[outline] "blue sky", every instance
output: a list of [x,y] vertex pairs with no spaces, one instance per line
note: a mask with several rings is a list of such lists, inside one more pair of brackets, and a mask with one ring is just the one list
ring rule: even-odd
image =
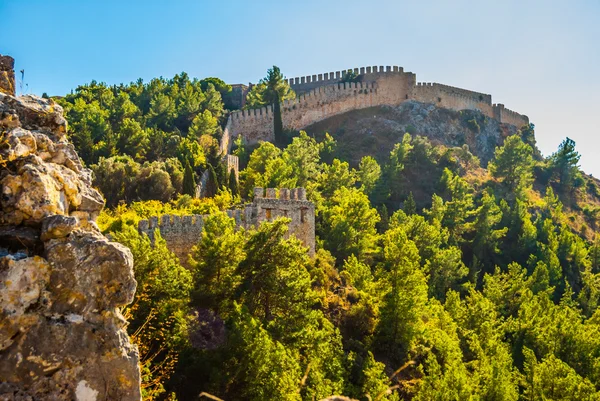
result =
[[55,95],[67,93],[78,85],[94,79],[112,84],[175,74],[183,70],[196,77],[217,76],[230,83],[257,82],[271,65],[277,65],[290,77],[372,65],[399,65],[417,74],[417,81],[437,82],[492,94],[494,102],[529,116],[535,125],[538,144],[545,156],[552,153],[567,135],[576,141],[584,171],[600,177],[600,22],[600,0],[555,1],[551,0],[453,1],[430,0],[414,1],[288,1],[151,1],[66,1],[0,0],[2,27],[0,34],[0,53],[15,57],[17,70],[25,69],[25,82],[30,93]]

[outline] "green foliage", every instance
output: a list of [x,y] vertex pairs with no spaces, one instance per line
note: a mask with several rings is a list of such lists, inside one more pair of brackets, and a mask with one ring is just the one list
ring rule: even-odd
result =
[[574,189],[583,186],[583,180],[578,165],[580,157],[579,153],[575,149],[575,142],[569,138],[566,138],[560,145],[556,153],[552,154],[549,159],[550,164],[550,168],[552,172],[552,177],[556,179],[560,193],[567,199],[571,199]]
[[323,212],[323,217],[326,247],[333,255],[342,260],[353,254],[361,260],[368,260],[373,253],[377,251],[377,245],[378,237],[375,227],[380,218],[376,210],[372,208],[366,195],[357,189],[344,187],[334,191],[327,209]]
[[353,188],[357,180],[356,170],[350,169],[348,162],[343,162],[338,159],[334,159],[332,164],[322,166],[323,172],[319,175],[318,180],[320,191],[326,198],[332,197],[337,190],[344,188]]
[[506,186],[509,194],[529,187],[533,181],[533,151],[531,147],[522,141],[518,135],[514,135],[506,139],[503,146],[496,148],[495,156],[493,161],[488,166],[491,173],[495,178],[501,179]]
[[177,144],[183,139],[189,136],[197,139],[201,134],[216,135],[219,131],[218,120],[224,111],[220,93],[211,82],[192,80],[183,72],[169,80],[161,78],[152,80],[145,85],[142,80],[130,84],[109,87],[104,84],[93,81],[89,84],[80,86],[71,94],[59,99],[69,123],[69,134],[85,164],[92,164],[98,162],[99,158],[120,155],[129,155],[139,162],[163,160],[170,157],[178,157]]
[[219,188],[219,184],[217,176],[215,170],[212,165],[208,165],[208,179],[206,183],[206,196],[209,197],[213,197],[216,195]]
[[232,168],[229,173],[228,186],[229,189],[231,193],[234,197],[238,197],[240,194],[238,184],[238,182],[235,170]]
[[398,227],[387,231],[384,241],[384,254],[386,269],[381,280],[384,287],[385,295],[383,299],[384,303],[381,313],[381,320],[378,329],[377,340],[378,348],[387,351],[390,358],[397,363],[407,356],[410,349],[414,347],[416,338],[424,328],[419,315],[427,303],[427,289],[426,278],[419,266],[420,259],[417,247],[407,236],[402,228]]
[[274,65],[272,69],[268,69],[266,77],[260,80],[258,84],[252,87],[247,96],[245,108],[255,108],[268,105],[273,105],[274,121],[274,131],[276,143],[283,144],[283,126],[281,114],[280,104],[286,100],[293,99],[296,97],[295,93],[291,88],[278,67]]
[[358,175],[358,179],[361,184],[361,189],[368,195],[373,191],[381,175],[381,168],[377,162],[372,156],[366,156],[361,159],[359,166]]
[[166,203],[177,193],[182,191],[183,177],[183,169],[180,162],[176,159],[169,159],[164,162],[146,162],[141,165],[128,156],[117,156],[106,159],[102,157],[98,164],[90,166],[95,175],[94,184],[99,188],[106,198],[107,206],[113,206],[123,201],[127,203],[135,201],[156,199]]
[[[155,80],[115,90],[94,84],[69,101],[78,131],[71,136],[92,159],[96,183],[107,196],[110,208],[97,219],[101,229],[132,249],[139,288],[134,304],[126,310],[130,333],[142,352],[143,395],[149,399],[162,399],[173,393],[181,400],[195,399],[202,390],[226,400],[258,399],[317,400],[336,394],[372,400],[517,400],[600,399],[600,245],[591,228],[586,237],[578,235],[577,224],[580,215],[592,226],[594,203],[584,203],[578,182],[578,155],[566,140],[557,153],[544,162],[536,152],[532,126],[524,127],[498,147],[487,174],[467,147],[442,148],[421,137],[407,134],[385,157],[345,160],[331,135],[320,143],[303,131],[284,148],[262,142],[252,151],[239,140],[236,152],[243,159],[239,187],[233,171],[225,171],[218,145],[220,92],[228,90],[212,79],[195,84],[183,75],[173,81]],[[250,198],[254,187],[305,187],[316,208],[317,253],[313,259],[299,240],[288,234],[288,219],[282,218],[243,231],[224,212],[241,198]],[[184,269],[158,234],[153,244],[135,230],[140,219],[167,214],[205,214],[202,236],[190,252],[189,269]],[[209,171],[212,198],[196,199],[186,194],[195,173]],[[112,110],[105,105],[120,104]]]
[[124,315],[129,319],[128,331],[134,341],[139,347],[142,370],[142,391],[145,399],[154,399],[165,392],[163,385],[172,375],[178,358],[178,354],[185,346],[187,334],[185,316],[192,286],[191,273],[181,266],[174,254],[168,250],[165,242],[160,236],[159,232],[154,233],[156,237],[153,246],[146,235],[140,235],[133,227],[125,227],[122,231],[113,233],[113,239],[127,246],[132,251],[134,262],[134,272],[138,287],[134,301],[124,311]]
[[232,292],[241,278],[236,272],[237,266],[244,256],[243,252],[244,238],[243,232],[236,231],[235,222],[222,211],[209,216],[204,223],[201,239],[191,253],[190,263],[194,274],[194,305],[198,307],[209,307],[217,312],[225,306],[221,303],[229,301],[232,297]]
[[481,129],[481,128],[478,122],[475,118],[468,120],[467,123],[468,128],[475,133],[480,133]]
[[272,339],[268,333],[261,325],[259,321],[253,318],[251,314],[237,307],[230,323],[232,329],[229,353],[235,357],[225,363],[223,372],[226,382],[233,382],[228,389],[232,400],[252,400],[259,401],[273,399],[295,401],[302,400],[298,391],[298,383],[302,373],[294,352],[288,349],[281,343]]
[[195,196],[196,184],[194,174],[190,165],[188,161],[186,161],[183,182],[183,188],[182,193],[191,196]]
[[295,94],[288,84],[280,70],[277,66],[273,66],[273,68],[267,70],[267,76],[260,80],[258,84],[253,86],[248,95],[246,103],[246,108],[255,108],[295,98]]
[[298,137],[293,138],[292,142],[285,150],[283,157],[284,162],[292,167],[292,175],[296,177],[296,185],[302,187],[306,187],[310,179],[316,176],[319,172],[321,168],[319,164],[319,146],[315,140],[311,138],[302,130]]
[[403,207],[404,212],[408,215],[411,215],[416,213],[417,212],[416,207],[416,205],[412,192],[410,192],[409,195],[405,201]]

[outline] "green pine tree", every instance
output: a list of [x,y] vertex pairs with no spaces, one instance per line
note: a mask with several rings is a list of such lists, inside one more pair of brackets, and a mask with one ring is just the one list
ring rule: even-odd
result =
[[208,180],[206,186],[207,186],[206,191],[206,197],[214,197],[217,193],[219,186],[219,185],[217,177],[215,170],[212,165],[208,164],[209,175]]
[[229,188],[233,196],[239,196],[239,190],[237,178],[234,169],[231,169],[230,171],[228,183],[229,184]]
[[405,202],[404,203],[403,208],[404,212],[408,215],[416,214],[417,210],[416,205],[416,203],[414,199],[412,191],[411,191],[408,196]]
[[183,182],[183,194],[189,195],[193,197],[195,195],[196,185],[194,173],[188,161],[186,160],[184,175]]

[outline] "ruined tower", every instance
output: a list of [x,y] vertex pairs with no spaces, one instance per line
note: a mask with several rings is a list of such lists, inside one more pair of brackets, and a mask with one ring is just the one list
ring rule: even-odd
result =
[[[315,252],[315,208],[313,203],[307,200],[305,188],[290,189],[282,188],[278,190],[274,188],[254,188],[254,202],[244,205],[242,208],[227,210],[227,214],[235,220],[237,226],[245,229],[256,228],[264,221],[271,221],[279,217],[286,217],[291,219],[289,224],[288,237],[292,235],[299,239],[308,249],[309,254],[313,256]],[[188,261],[188,255],[201,238],[204,222],[207,215],[180,216],[172,215],[163,215],[160,219],[156,217],[140,221],[138,225],[138,232],[147,234],[150,239],[154,240],[154,232],[157,228],[168,247],[179,259],[181,264],[186,266]]]

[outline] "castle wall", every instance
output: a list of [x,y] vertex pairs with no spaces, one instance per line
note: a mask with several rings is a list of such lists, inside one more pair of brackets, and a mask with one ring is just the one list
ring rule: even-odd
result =
[[[253,202],[244,206],[244,209],[237,209],[227,210],[228,216],[234,219],[237,227],[248,229],[259,226],[262,221],[270,221],[282,216],[290,218],[289,228],[287,236],[294,235],[308,248],[311,256],[315,254],[315,211],[313,203],[306,200],[306,193],[304,188],[289,189],[281,188],[277,197],[275,188],[267,188],[266,192],[261,188],[255,188],[255,198]],[[154,242],[154,231],[158,229],[169,250],[173,252],[184,266],[189,267],[189,255],[193,247],[197,244],[201,237],[205,219],[208,215],[192,215],[186,216],[164,215],[160,218],[152,217],[147,220],[143,220],[138,223],[138,231],[147,235]]]
[[143,220],[138,223],[138,231],[147,235],[154,242],[154,233],[157,228],[161,235],[166,242],[168,249],[174,253],[179,259],[182,265],[188,266],[188,256],[193,246],[195,246],[200,238],[204,224],[204,218],[207,216],[199,215],[180,216],[174,215],[163,215],[159,220],[156,216],[151,217],[147,220]]
[[439,107],[445,108],[457,111],[467,109],[480,111],[484,114],[492,118],[494,117],[492,108],[491,95],[481,93],[462,89],[435,83],[419,83],[414,87],[413,98],[414,100],[425,103],[431,103]]
[[287,236],[293,235],[309,248],[309,253],[312,257],[315,253],[315,213],[314,204],[306,199],[306,193],[304,188],[288,189],[280,189],[277,197],[274,188],[267,188],[265,197],[262,196],[262,188],[255,188],[255,197],[252,205],[254,216],[255,216],[250,225],[256,226],[263,221],[270,221],[280,217],[289,217],[291,221],[288,226],[288,231]]
[[[460,111],[465,109],[478,110],[489,117],[519,127],[529,122],[528,117],[506,109],[501,105],[493,105],[491,95],[436,83],[417,83],[415,74],[403,71],[402,67],[380,66],[356,68],[352,70],[357,76],[357,82],[339,82],[344,75],[345,71],[332,72],[288,79],[288,82],[298,95],[295,99],[286,101],[281,105],[283,125],[286,129],[299,130],[327,118],[353,110],[384,105],[396,106],[409,99],[433,104],[439,107]],[[274,140],[273,123],[273,113],[271,107],[242,111],[230,114],[231,123],[227,134],[228,144],[239,135],[243,136],[248,144]]]
[[229,154],[228,154],[224,157],[226,157],[226,166],[228,174],[233,169],[237,180],[238,178],[239,180],[239,160],[238,156]]
[[350,110],[370,107],[376,104],[376,99],[378,95],[377,89],[374,83],[340,83],[322,87],[301,95],[293,100],[285,101],[282,107],[282,118],[284,127],[292,129],[300,129],[313,123]]
[[359,82],[373,82],[377,80],[384,74],[403,74],[403,67],[395,66],[371,66],[369,67],[354,68],[346,70],[312,75],[292,78],[288,79],[289,85],[298,95],[320,87],[339,83],[349,71],[353,72],[357,77]]
[[258,109],[243,110],[231,113],[229,117],[231,123],[228,130],[228,141],[227,148],[231,147],[231,138],[235,139],[239,135],[243,136],[247,143],[252,144],[256,143],[261,140],[268,141],[273,141],[274,137],[273,124],[273,112],[272,105]]
[[528,117],[520,114],[511,110],[505,108],[504,104],[494,104],[493,107],[494,118],[503,123],[510,124],[520,128],[524,125],[530,124]]

